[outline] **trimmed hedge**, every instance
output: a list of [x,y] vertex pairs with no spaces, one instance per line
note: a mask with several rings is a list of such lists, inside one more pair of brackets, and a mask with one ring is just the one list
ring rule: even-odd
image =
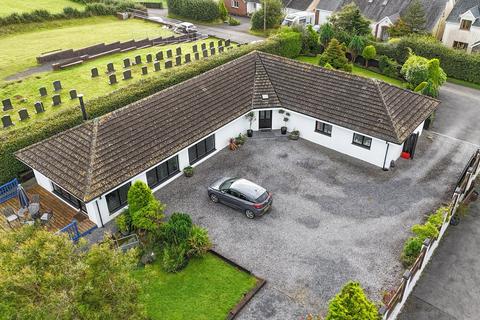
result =
[[220,17],[220,13],[219,8],[217,2],[210,0],[167,0],[167,4],[169,13],[182,17],[199,21],[212,21],[216,20]]
[[[90,118],[95,118],[139,100],[171,86],[177,84],[244,55],[254,50],[258,50],[281,55],[285,53],[280,50],[283,46],[288,44],[286,40],[279,41],[278,36],[262,42],[246,45],[212,57],[164,72],[157,77],[141,80],[129,86],[110,93],[108,95],[87,101],[86,106]],[[60,111],[53,116],[36,121],[34,125],[10,129],[0,134],[0,185],[18,176],[28,168],[20,162],[15,159],[14,154],[17,151],[82,123],[81,112],[76,108],[68,108]]]
[[385,55],[393,59],[402,64],[408,59],[409,47],[417,55],[430,59],[436,58],[440,60],[440,66],[446,73],[450,77],[475,83],[480,83],[480,54],[469,54],[465,52],[453,49],[447,47],[437,40],[427,36],[408,36],[393,41],[389,43],[371,43],[376,47],[378,55]]

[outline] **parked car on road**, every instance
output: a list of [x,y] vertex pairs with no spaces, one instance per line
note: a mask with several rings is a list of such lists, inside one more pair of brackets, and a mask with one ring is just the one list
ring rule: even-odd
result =
[[260,216],[266,213],[271,208],[273,200],[272,194],[262,187],[248,180],[241,178],[224,177],[213,183],[208,189],[208,197],[215,203],[221,202],[235,209],[241,210],[248,218],[252,219],[256,216]]
[[194,24],[187,22],[184,22],[177,24],[174,29],[174,32],[181,33],[195,33],[198,31],[196,26]]

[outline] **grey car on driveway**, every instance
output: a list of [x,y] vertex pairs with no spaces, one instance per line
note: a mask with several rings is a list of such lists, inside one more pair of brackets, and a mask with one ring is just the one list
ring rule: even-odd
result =
[[241,178],[224,177],[213,183],[208,189],[208,197],[215,203],[221,202],[235,209],[241,210],[248,218],[252,219],[256,216],[260,216],[266,213],[271,207],[273,201],[272,194],[262,187],[248,180]]

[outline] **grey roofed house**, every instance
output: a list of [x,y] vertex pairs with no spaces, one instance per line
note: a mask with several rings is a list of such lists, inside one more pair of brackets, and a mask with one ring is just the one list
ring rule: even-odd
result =
[[471,12],[476,19],[472,25],[475,26],[480,27],[480,0],[458,0],[455,4],[451,12],[447,18],[447,21],[451,22],[460,23],[460,16],[469,11]]
[[306,11],[312,3],[312,0],[282,0],[283,3],[285,8],[293,9],[295,10],[302,11]]
[[[386,17],[390,18],[391,22],[395,23],[398,19],[406,10],[413,0],[374,0],[370,1],[366,0],[320,0],[316,9],[334,12],[339,10],[344,6],[352,2],[355,2],[365,16],[374,22],[378,22]],[[449,0],[420,0],[425,10],[427,23],[426,24],[426,29],[431,31],[438,23],[445,11],[446,6]]]
[[[409,136],[439,105],[439,101],[385,83],[260,52],[255,51],[160,92],[23,149],[16,153],[17,159],[39,172],[81,200],[87,202],[93,200],[210,134],[253,109],[272,107],[280,107],[397,144],[402,144]],[[232,82],[235,86],[235,91],[232,95]]]

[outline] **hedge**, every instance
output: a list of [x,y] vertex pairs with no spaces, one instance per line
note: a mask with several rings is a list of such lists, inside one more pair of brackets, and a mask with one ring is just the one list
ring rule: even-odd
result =
[[[280,41],[279,36],[260,42],[246,45],[215,56],[163,72],[159,77],[144,79],[109,94],[86,102],[86,107],[90,118],[95,118],[139,100],[171,86],[184,81],[246,54],[254,50],[258,50],[282,55],[286,54],[280,50],[287,44],[287,40]],[[29,168],[15,159],[14,154],[17,151],[82,123],[81,112],[76,108],[68,108],[60,111],[51,117],[36,121],[34,125],[10,129],[0,134],[0,164],[0,185],[18,176]],[[291,54],[290,49],[286,53]]]
[[68,19],[83,18],[92,16],[113,15],[120,11],[124,11],[128,8],[144,9],[144,7],[131,1],[105,0],[88,1],[84,0],[72,0],[85,5],[85,9],[83,11],[70,7],[64,8],[62,13],[57,13],[53,14],[46,10],[35,10],[31,12],[19,13],[12,13],[11,15],[4,17],[0,17],[0,26],[5,26],[19,24],[41,22],[64,19]]
[[217,2],[210,0],[167,0],[167,4],[169,13],[182,17],[199,21],[212,21],[216,20],[220,17],[220,13],[219,8]]
[[436,58],[440,60],[440,64],[445,73],[450,77],[475,83],[480,83],[480,54],[469,54],[465,52],[453,49],[447,47],[437,40],[427,36],[408,36],[393,41],[389,43],[372,43],[377,49],[377,54],[381,55],[385,55],[395,60],[401,64],[405,62],[408,57],[410,47],[415,54],[430,59]]

